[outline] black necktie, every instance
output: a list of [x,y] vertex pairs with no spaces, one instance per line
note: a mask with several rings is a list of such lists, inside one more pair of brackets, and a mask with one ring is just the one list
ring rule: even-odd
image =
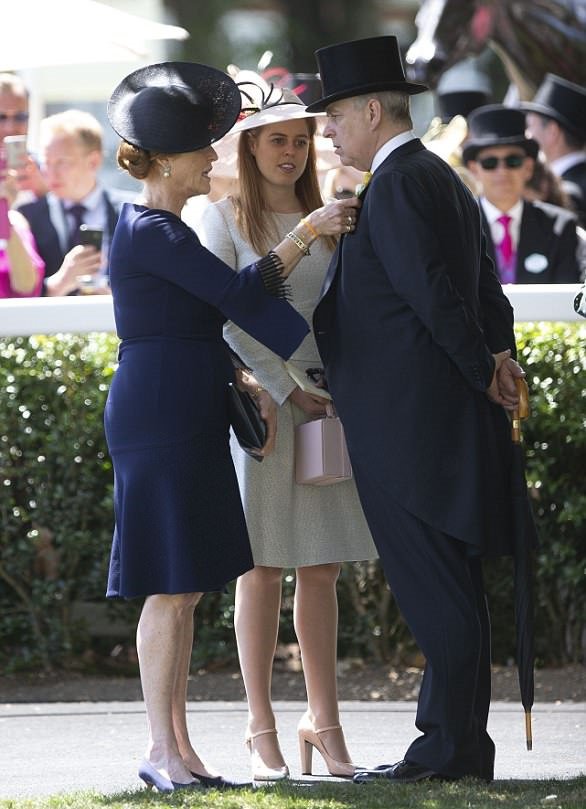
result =
[[67,209],[67,212],[70,217],[69,221],[70,225],[68,245],[68,250],[80,243],[80,237],[79,230],[80,226],[83,222],[83,217],[87,210],[85,206],[80,204],[74,204]]

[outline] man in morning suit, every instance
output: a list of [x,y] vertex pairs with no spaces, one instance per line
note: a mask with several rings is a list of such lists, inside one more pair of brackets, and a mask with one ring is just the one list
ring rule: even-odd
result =
[[[39,252],[45,263],[44,294],[51,296],[67,295],[77,290],[81,276],[93,276],[101,281],[95,285],[107,290],[107,258],[109,246],[123,198],[123,192],[109,191],[102,187],[97,177],[103,160],[102,129],[98,121],[87,112],[72,109],[44,118],[40,126],[40,158],[49,193],[35,201],[19,206],[19,210],[27,218]],[[103,231],[102,253],[92,246],[82,246],[79,242],[79,224]]]
[[551,169],[562,181],[562,187],[571,198],[580,219],[582,226],[586,228],[586,88],[553,74],[547,74],[531,102],[524,102],[520,106],[527,114],[528,132],[538,143]]
[[331,138],[342,163],[371,173],[355,228],[351,222],[333,257],[314,316],[315,331],[330,390],[343,423],[360,498],[392,592],[427,661],[415,721],[422,735],[409,746],[402,762],[355,774],[356,783],[382,777],[394,783],[434,778],[493,777],[494,745],[486,730],[490,696],[490,649],[489,618],[483,588],[480,555],[510,551],[510,505],[509,501],[510,429],[505,407],[512,407],[516,397],[513,377],[523,373],[514,360],[513,313],[485,250],[478,204],[447,163],[423,147],[412,131],[408,96],[428,88],[406,82],[396,37],[384,36],[325,47],[316,52],[324,96],[307,109],[328,113],[324,135]]
[[477,108],[468,119],[469,133],[462,150],[462,160],[481,187],[480,205],[489,254],[493,260],[502,283],[575,283],[581,279],[580,262],[584,263],[584,245],[577,231],[577,215],[567,209],[539,201],[531,202],[523,199],[526,181],[531,177],[538,150],[538,142],[525,136],[525,113],[496,103]]

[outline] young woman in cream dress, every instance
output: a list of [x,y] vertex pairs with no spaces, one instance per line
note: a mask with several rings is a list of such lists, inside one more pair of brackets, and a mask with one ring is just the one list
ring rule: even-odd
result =
[[[331,775],[351,777],[356,769],[347,750],[339,717],[336,684],[337,610],[336,582],[343,562],[377,557],[352,480],[324,487],[296,484],[294,466],[294,426],[325,415],[326,399],[302,391],[289,374],[282,359],[230,322],[223,335],[279,406],[276,451],[261,464],[248,457],[232,439],[232,449],[248,526],[255,567],[237,580],[235,626],[241,667],[250,710],[246,739],[250,751],[253,777],[258,780],[277,780],[290,775],[279,746],[271,697],[271,677],[279,624],[282,573],[284,568],[296,568],[294,623],[300,647],[309,706],[298,727],[302,772],[311,772],[311,752],[319,750]],[[316,123],[296,97],[286,91],[278,103],[261,107],[236,125],[229,137],[238,131],[238,192],[204,209],[198,230],[203,243],[220,258],[238,271],[266,252],[264,247],[285,236],[302,217],[322,205],[317,179],[313,138]],[[310,323],[335,243],[333,237],[316,239],[290,281],[293,307]],[[322,364],[311,332],[290,359],[301,374]]]

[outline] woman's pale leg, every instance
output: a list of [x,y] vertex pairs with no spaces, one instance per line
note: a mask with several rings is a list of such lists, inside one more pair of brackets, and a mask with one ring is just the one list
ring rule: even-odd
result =
[[[241,669],[248,701],[249,715],[247,737],[276,727],[271,701],[271,689],[272,671],[278,633],[280,610],[282,568],[258,566],[238,578],[236,589],[235,614],[235,628]],[[267,767],[277,769],[285,765],[275,733],[267,733],[253,739],[254,748]]]
[[174,732],[180,754],[187,768],[196,775],[213,776],[217,774],[210,772],[195,751],[190,741],[187,723],[186,709],[188,680],[194,637],[194,611],[186,613],[181,637],[177,638],[176,657],[176,677],[173,692],[173,703],[172,712]]
[[148,720],[149,736],[145,758],[159,772],[176,783],[188,783],[194,779],[183,761],[178,748],[173,721],[173,707],[177,676],[177,653],[178,641],[183,637],[186,616],[192,615],[200,594],[181,594],[177,595],[151,595],[146,598],[137,629],[137,648],[139,660],[141,681]]
[[[297,568],[294,613],[295,628],[300,647],[308,700],[307,716],[314,731],[339,725],[339,716],[336,678],[338,611],[336,584],[341,568],[339,562]],[[341,762],[351,762],[341,729],[320,734],[321,739],[332,757]]]

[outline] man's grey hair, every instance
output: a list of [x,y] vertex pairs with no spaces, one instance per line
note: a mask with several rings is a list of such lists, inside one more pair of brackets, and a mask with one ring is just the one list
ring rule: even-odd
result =
[[6,94],[10,93],[17,96],[28,98],[28,89],[22,78],[16,74],[8,72],[0,72],[0,94]]
[[355,104],[361,109],[369,99],[374,98],[380,102],[384,115],[395,123],[406,124],[409,128],[413,127],[410,110],[410,97],[407,93],[396,91],[382,91],[361,95],[354,98]]

